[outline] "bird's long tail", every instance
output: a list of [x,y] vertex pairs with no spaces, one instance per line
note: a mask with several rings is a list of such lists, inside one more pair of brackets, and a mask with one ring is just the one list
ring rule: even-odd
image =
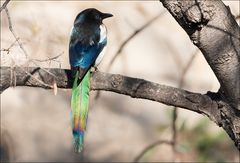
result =
[[72,120],[72,129],[74,140],[74,151],[77,152],[81,152],[81,151],[83,148],[84,138],[84,134],[86,129],[88,114],[89,93],[90,89],[90,71],[88,71],[84,77],[80,84],[78,84],[79,77],[78,79],[79,72],[76,73],[73,85],[72,91],[71,106],[72,112],[71,116]]

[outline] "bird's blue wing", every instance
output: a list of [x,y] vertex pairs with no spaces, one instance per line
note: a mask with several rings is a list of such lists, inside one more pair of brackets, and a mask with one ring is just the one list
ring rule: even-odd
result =
[[105,39],[101,42],[96,43],[88,46],[81,44],[81,42],[73,39],[73,40],[70,41],[69,51],[69,55],[70,63],[72,67],[79,67],[83,69],[89,69],[94,63],[96,59],[103,49],[107,43],[107,39]]

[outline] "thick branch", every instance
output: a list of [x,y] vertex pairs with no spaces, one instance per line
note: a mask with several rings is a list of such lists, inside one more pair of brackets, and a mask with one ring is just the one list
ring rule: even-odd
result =
[[164,0],[160,0],[176,20],[183,28],[187,33],[193,42],[202,52],[204,56],[214,72],[219,81],[221,85],[221,93],[233,108],[240,110],[240,47],[239,49],[240,41],[240,29],[234,17],[231,13],[229,7],[225,6],[223,2],[219,0],[214,1],[204,0],[194,0],[184,1],[180,0],[174,1]]
[[174,1],[164,0],[160,0],[167,9],[187,33],[195,45],[200,49],[219,81],[221,86],[216,100],[218,104],[218,110],[220,111],[221,121],[218,121],[219,126],[222,126],[235,143],[235,144],[240,151],[240,47],[239,49],[240,41],[240,29],[236,21],[230,11],[229,7],[225,6],[223,2],[219,0],[214,1],[204,0],[190,0],[186,1],[178,0]]
[[[109,91],[130,96],[136,98],[146,99],[163,103],[167,105],[170,105],[183,108],[199,113],[206,115],[212,120],[220,126],[222,126],[234,141],[239,150],[240,148],[240,128],[239,126],[240,122],[239,113],[233,112],[228,108],[229,106],[221,100],[221,97],[216,93],[212,93],[210,92],[204,95],[197,93],[190,92],[182,89],[175,88],[168,86],[162,85],[141,79],[128,77],[120,75],[106,73],[100,72],[96,72],[92,74],[91,81],[91,90],[100,90]],[[0,89],[0,94],[5,90],[11,86],[20,86],[39,87],[49,89],[54,87],[52,86],[55,82],[59,88],[71,89],[72,85],[73,79],[72,79],[70,70],[58,69],[46,69],[47,71],[39,68],[29,67],[24,68],[16,67],[13,69],[9,67],[0,67],[1,72]]]
[[[109,91],[130,96],[134,98],[139,98],[146,99],[163,103],[168,105],[172,105],[194,111],[199,113],[203,113],[208,108],[212,108],[213,111],[216,107],[216,103],[214,103],[208,95],[203,95],[196,93],[189,92],[185,90],[180,89],[162,85],[141,79],[128,77],[120,75],[104,73],[102,72],[96,72],[92,74],[91,83],[91,90],[100,90]],[[54,75],[54,76],[47,73],[39,68],[30,67],[22,68],[17,68],[12,69],[9,67],[1,67],[1,77],[0,94],[6,89],[11,86],[19,86],[40,87],[48,89],[52,88],[52,86],[55,81],[58,87],[59,88],[71,89],[73,79],[72,79],[70,70],[58,69],[46,69]]]

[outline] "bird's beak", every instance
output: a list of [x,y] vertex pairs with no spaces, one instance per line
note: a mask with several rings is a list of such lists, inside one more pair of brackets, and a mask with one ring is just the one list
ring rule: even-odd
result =
[[114,16],[112,14],[108,13],[102,13],[101,15],[102,19],[108,18]]

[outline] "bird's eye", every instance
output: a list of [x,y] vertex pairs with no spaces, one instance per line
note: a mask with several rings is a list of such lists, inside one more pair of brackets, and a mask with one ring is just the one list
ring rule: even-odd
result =
[[98,20],[100,19],[100,16],[99,15],[95,15],[95,19]]

